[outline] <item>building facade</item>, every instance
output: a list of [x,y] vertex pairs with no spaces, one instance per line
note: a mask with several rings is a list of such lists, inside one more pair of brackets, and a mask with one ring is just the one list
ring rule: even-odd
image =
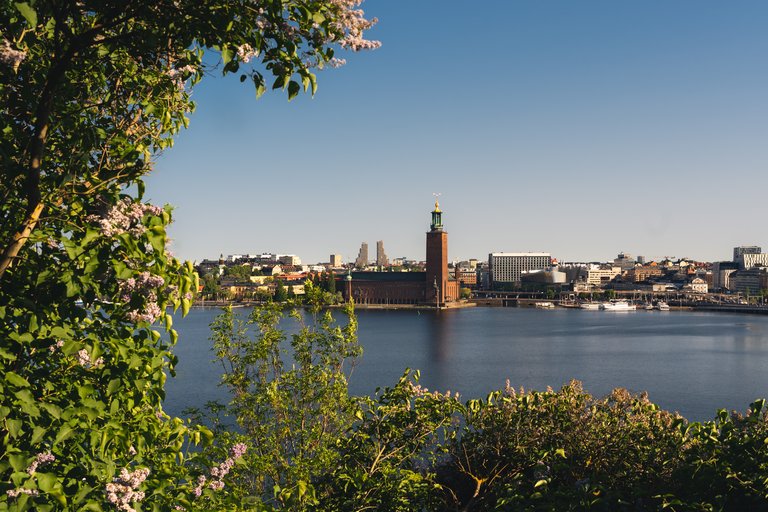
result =
[[523,272],[534,270],[542,270],[551,266],[551,255],[548,253],[506,253],[502,252],[489,254],[489,260],[490,284],[492,287],[498,284],[512,283],[516,284],[520,284],[520,277]]

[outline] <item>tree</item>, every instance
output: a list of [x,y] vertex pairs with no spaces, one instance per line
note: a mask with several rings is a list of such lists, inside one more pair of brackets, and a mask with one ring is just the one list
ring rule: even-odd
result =
[[[0,435],[0,509],[18,510],[51,508],[96,509],[118,504],[125,510],[143,500],[144,508],[192,507],[194,476],[180,462],[185,441],[206,439],[207,430],[189,431],[182,422],[162,413],[163,383],[176,361],[169,348],[177,340],[166,306],[188,310],[198,282],[191,265],[179,262],[165,250],[172,210],[144,204],[142,177],[151,171],[155,155],[172,146],[174,136],[189,123],[186,114],[193,109],[190,89],[214,68],[252,82],[258,97],[268,86],[266,74],[274,76],[273,88],[286,90],[290,100],[302,90],[316,92],[316,79],[311,68],[333,63],[334,45],[357,50],[377,45],[362,38],[362,31],[370,26],[352,0],[257,2],[247,4],[230,0],[114,0],[88,3],[40,0],[0,4],[0,166],[4,174],[0,184]],[[214,49],[219,59],[212,65],[204,64],[203,54]]]
[[202,276],[201,280],[202,284],[202,294],[207,297],[211,297],[217,299],[221,292],[221,287],[219,286],[218,279],[216,272],[211,272]]
[[235,265],[226,267],[224,273],[225,276],[230,277],[238,281],[249,281],[252,274],[252,269],[250,265],[245,264],[243,265]]
[[280,303],[285,302],[288,298],[288,294],[285,286],[282,281],[278,281],[275,289],[274,296],[274,301]]
[[[237,419],[242,441],[248,446],[247,463],[236,470],[231,499],[240,496],[257,496],[276,508],[292,510],[304,510],[317,501],[312,482],[335,466],[338,456],[336,445],[354,420],[355,406],[347,391],[347,378],[355,359],[361,354],[356,335],[356,321],[351,308],[346,309],[347,321],[343,326],[336,325],[329,310],[321,313],[319,304],[313,304],[308,315],[304,316],[301,310],[293,310],[291,316],[298,324],[297,333],[291,336],[291,345],[284,343],[286,335],[278,326],[284,316],[278,303],[255,308],[246,320],[238,318],[229,307],[211,324],[216,355],[224,370],[222,381],[232,392],[232,400],[228,407],[230,414]],[[225,510],[231,507],[221,505],[210,509]],[[287,345],[291,347],[290,357],[286,352]]]

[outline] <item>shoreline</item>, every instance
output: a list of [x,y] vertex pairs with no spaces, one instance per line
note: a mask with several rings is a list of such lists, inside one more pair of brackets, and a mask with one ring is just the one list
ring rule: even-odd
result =
[[[513,305],[490,304],[487,300],[480,299],[447,304],[438,308],[432,305],[414,304],[355,304],[355,310],[396,310],[429,311],[440,311],[481,307],[535,308],[535,302]],[[762,307],[746,305],[670,305],[670,311],[718,312],[763,315],[768,315],[768,307]],[[219,308],[230,306],[234,308],[254,307],[265,303],[252,301],[245,302],[223,301],[201,301],[191,305],[191,309]],[[575,307],[556,304],[553,309],[579,309]],[[325,306],[332,309],[340,308],[344,305]],[[304,305],[298,305],[292,307],[304,307]]]

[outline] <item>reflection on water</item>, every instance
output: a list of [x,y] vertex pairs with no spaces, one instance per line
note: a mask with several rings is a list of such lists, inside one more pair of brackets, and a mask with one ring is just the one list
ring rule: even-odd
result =
[[[586,389],[595,395],[605,395],[616,386],[636,391],[648,390],[651,399],[666,409],[677,410],[690,419],[710,419],[719,407],[744,410],[752,400],[768,394],[768,317],[713,313],[673,312],[638,312],[621,314],[559,309],[476,308],[450,311],[358,311],[359,338],[365,352],[349,383],[353,394],[371,394],[377,387],[392,386],[407,368],[420,369],[423,384],[430,389],[459,391],[464,398],[485,397],[489,391],[503,387],[507,378],[514,386],[535,389],[557,388],[574,378],[583,381]],[[178,378],[169,380],[167,408],[172,412],[213,399],[226,399],[225,393],[217,386],[220,370],[211,361],[208,325],[217,312],[213,310],[193,310],[187,318],[173,323],[180,332]]]

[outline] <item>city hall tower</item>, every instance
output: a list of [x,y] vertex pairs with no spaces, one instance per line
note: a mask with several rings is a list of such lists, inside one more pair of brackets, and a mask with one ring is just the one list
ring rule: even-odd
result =
[[437,199],[432,214],[432,219],[430,229],[426,234],[426,294],[427,302],[440,306],[445,304],[447,298],[454,299],[452,291],[453,285],[449,291],[449,275],[447,261],[448,239],[447,232],[443,230],[442,219],[442,214]]

